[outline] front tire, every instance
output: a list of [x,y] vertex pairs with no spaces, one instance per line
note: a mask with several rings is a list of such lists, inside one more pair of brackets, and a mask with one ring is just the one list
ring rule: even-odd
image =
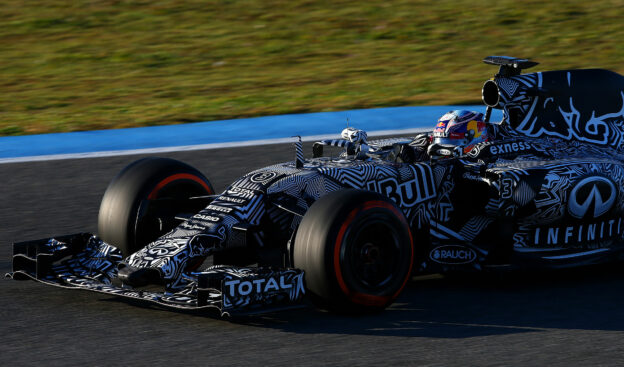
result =
[[408,224],[403,214],[390,199],[374,192],[350,189],[345,189],[326,195],[313,204],[303,218],[296,235],[293,253],[294,266],[305,271],[307,289],[321,305],[336,311],[362,311],[366,312],[382,310],[391,304],[401,292],[408,280],[412,269],[414,253],[413,242]]
[[[124,256],[128,256],[175,227],[176,223],[174,216],[181,213],[195,213],[205,206],[203,201],[199,200],[193,202],[185,199],[196,196],[213,195],[214,191],[208,179],[196,169],[182,162],[166,158],[148,157],[134,162],[123,169],[109,184],[102,199],[98,219],[98,230],[100,238],[121,250]],[[154,215],[157,207],[159,215]]]

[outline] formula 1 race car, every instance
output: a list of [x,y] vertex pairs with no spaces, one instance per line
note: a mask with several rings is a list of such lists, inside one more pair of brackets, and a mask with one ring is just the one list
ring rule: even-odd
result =
[[[96,291],[181,308],[218,308],[222,314],[260,312],[298,304],[307,293],[320,306],[341,311],[367,311],[384,309],[395,300],[414,271],[419,273],[527,267],[557,268],[621,260],[624,254],[624,144],[624,77],[606,70],[567,70],[521,74],[522,70],[538,64],[525,59],[491,56],[483,62],[500,67],[496,76],[484,84],[482,98],[487,107],[484,120],[489,138],[465,150],[424,133],[414,137],[368,141],[366,132],[351,128],[343,130],[342,139],[315,142],[312,157],[305,160],[301,141],[295,143],[296,160],[256,170],[241,177],[220,194],[216,194],[207,178],[195,169],[172,159],[146,158],[128,165],[109,185],[103,197],[99,214],[99,237],[86,233],[14,244],[13,279],[33,279],[50,285]],[[503,109],[503,122],[488,122],[492,108]],[[336,157],[323,156],[327,149],[341,150]]]

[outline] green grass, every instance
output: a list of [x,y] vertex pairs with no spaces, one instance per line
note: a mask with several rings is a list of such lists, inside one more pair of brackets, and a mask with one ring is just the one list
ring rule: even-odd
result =
[[624,73],[624,1],[559,1],[397,0],[381,1],[237,0],[207,1],[24,0],[3,2],[0,8],[0,135],[9,135],[157,125],[253,116],[388,106],[479,103],[481,84],[497,70],[480,62],[484,55],[501,54],[534,58],[542,69],[600,67]]

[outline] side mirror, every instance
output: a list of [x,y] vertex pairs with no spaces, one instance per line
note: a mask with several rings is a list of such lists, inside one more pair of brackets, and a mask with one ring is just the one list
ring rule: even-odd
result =
[[449,144],[432,143],[427,149],[427,152],[431,159],[442,159],[459,157],[463,156],[463,147]]

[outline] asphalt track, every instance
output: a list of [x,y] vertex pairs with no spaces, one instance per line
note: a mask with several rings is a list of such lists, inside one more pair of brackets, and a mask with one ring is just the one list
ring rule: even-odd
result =
[[[175,312],[139,305],[113,297],[86,292],[62,290],[30,282],[0,280],[0,366],[42,365],[200,365],[204,366],[235,365],[343,366],[350,365],[479,365],[622,365],[624,361],[624,273],[622,265],[551,273],[519,274],[498,277],[434,276],[412,280],[394,305],[381,314],[366,316],[338,316],[311,308],[237,320],[222,320],[201,314]],[[140,156],[115,157],[0,164],[0,273],[10,272],[11,242],[82,231],[95,231],[99,201],[110,179],[124,166]],[[161,154],[188,162],[207,174],[219,191],[240,175],[254,168],[294,158],[290,144]]]

